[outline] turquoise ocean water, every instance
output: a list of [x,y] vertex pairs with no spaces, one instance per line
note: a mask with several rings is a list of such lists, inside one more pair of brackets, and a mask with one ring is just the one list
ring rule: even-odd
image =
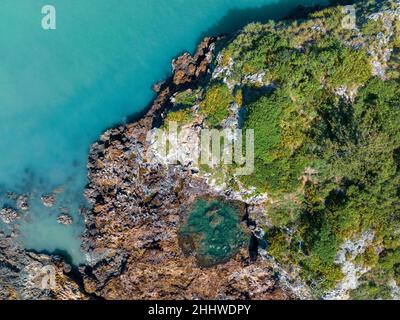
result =
[[[151,85],[169,75],[171,58],[185,50],[193,51],[201,36],[236,30],[251,20],[266,20],[280,17],[299,4],[307,5],[324,2],[308,0],[114,0],[1,0],[0,5],[0,206],[13,205],[5,196],[7,191],[29,194],[31,209],[20,221],[20,239],[28,249],[52,251],[63,250],[69,253],[75,263],[82,263],[84,258],[79,248],[83,222],[78,211],[79,206],[85,203],[82,193],[87,182],[85,168],[89,145],[106,129],[124,121],[127,116],[143,110],[153,97]],[[42,6],[50,4],[56,8],[58,29],[46,31],[41,28]],[[57,204],[52,208],[46,208],[39,202],[42,194],[51,192],[58,187]],[[57,223],[55,219],[63,207],[68,209],[74,219],[73,226],[64,226]]]

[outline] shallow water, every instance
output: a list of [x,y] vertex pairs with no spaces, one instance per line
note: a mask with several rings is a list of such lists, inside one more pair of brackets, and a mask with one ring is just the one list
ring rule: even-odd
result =
[[199,265],[204,266],[209,266],[226,261],[236,253],[242,247],[249,244],[250,237],[245,233],[240,221],[245,212],[238,212],[238,209],[229,204],[216,199],[197,199],[190,210],[187,217],[180,230],[179,234],[181,247],[186,254],[195,255]]
[[[20,223],[20,237],[26,248],[50,251],[58,249],[67,251],[75,263],[84,263],[84,258],[79,249],[83,222],[78,211],[78,207],[85,204],[82,192],[86,183],[86,160],[89,146],[106,129],[125,120],[127,116],[143,110],[152,98],[151,85],[169,74],[171,59],[184,50],[192,51],[202,35],[235,30],[251,20],[267,20],[273,17],[278,18],[300,3],[304,4],[319,3],[324,1],[300,0],[289,1],[255,0],[93,0],[1,0],[0,8],[0,207],[9,202],[5,196],[7,191],[30,194],[30,211],[22,216]],[[41,7],[46,4],[55,5],[57,12],[57,30],[45,31],[41,28]],[[52,192],[56,188],[61,188],[56,205],[50,209],[43,206],[40,201],[41,194]],[[62,207],[67,207],[74,220],[73,226],[58,225],[56,218]]]

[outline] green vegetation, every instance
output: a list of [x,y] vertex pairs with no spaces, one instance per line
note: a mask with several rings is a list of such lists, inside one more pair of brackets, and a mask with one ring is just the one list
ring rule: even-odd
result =
[[198,199],[194,204],[185,222],[180,230],[180,244],[184,252],[188,254],[194,254],[199,264],[203,266],[209,266],[226,261],[242,247],[248,243],[249,238],[245,233],[240,223],[240,218],[238,210],[226,203],[221,202],[217,199],[206,200],[204,199]]
[[395,49],[400,49],[400,20],[397,20],[395,25],[395,29],[394,36],[393,45]]
[[233,96],[228,87],[224,84],[215,84],[208,88],[206,95],[204,100],[200,106],[200,113],[205,116],[207,124],[211,127],[215,127],[219,125],[229,114],[229,107],[234,100]]
[[319,154],[312,151],[316,144],[312,142],[311,131],[313,124],[320,121],[319,113],[332,108],[332,112],[342,107],[336,100],[334,93],[334,89],[340,86],[357,87],[365,83],[371,74],[370,68],[365,53],[346,48],[334,39],[311,46],[303,53],[291,48],[281,48],[274,60],[269,63],[270,80],[279,85],[274,92],[258,96],[251,92],[247,97],[248,116],[245,124],[245,128],[253,128],[255,132],[255,150],[256,166],[255,175],[243,178],[247,185],[257,186],[261,191],[278,192],[293,192],[298,188],[300,175],[308,165],[319,166],[321,161]]
[[[341,273],[334,260],[341,243],[346,239],[359,235],[363,231],[373,229],[376,233],[375,238],[384,249],[381,253],[368,249],[363,260],[372,270],[369,274],[368,284],[363,284],[363,288],[376,288],[393,278],[400,284],[398,275],[393,271],[399,262],[398,255],[390,254],[391,250],[399,250],[400,240],[398,233],[400,222],[399,190],[400,180],[398,155],[400,144],[400,102],[399,98],[400,86],[398,82],[384,82],[373,77],[360,91],[354,105],[340,101],[328,108],[324,106],[319,112],[316,123],[310,128],[308,144],[311,156],[319,159],[318,173],[315,178],[309,177],[306,182],[295,195],[298,205],[289,207],[286,203],[269,207],[268,214],[274,217],[275,227],[269,230],[270,251],[281,263],[293,263],[300,266],[304,277],[319,295],[332,288],[341,277]],[[289,236],[286,231],[288,227],[293,231]]]
[[380,32],[382,31],[382,22],[379,18],[378,20],[370,20],[366,23],[363,25],[362,32],[365,36],[371,36],[376,35]]
[[[252,175],[238,177],[245,187],[256,187],[256,192],[267,192],[271,201],[265,204],[270,224],[265,226],[268,251],[284,267],[295,267],[317,297],[321,297],[336,286],[343,277],[341,266],[335,263],[335,259],[345,239],[358,239],[364,231],[374,232],[373,242],[351,262],[370,268],[360,279],[360,286],[350,294],[355,298],[387,298],[391,296],[390,282],[400,285],[400,141],[399,21],[394,22],[394,33],[389,44],[379,48],[376,36],[383,28],[381,20],[374,21],[359,17],[360,32],[341,28],[342,9],[337,7],[314,13],[307,20],[286,23],[250,24],[221,51],[220,65],[230,69],[226,81],[235,84],[232,93],[220,79],[213,80],[200,104],[200,110],[209,126],[217,128],[229,114],[229,106],[235,101],[246,109],[243,129],[255,129],[255,169]],[[393,48],[391,60],[387,62],[386,78],[382,79],[372,75],[371,48],[376,51],[383,50],[387,47]],[[195,220],[202,218],[194,214],[182,233],[194,232],[200,237],[192,243],[202,243],[211,229],[193,229]],[[244,76],[265,73],[263,85],[243,83]],[[370,1],[359,10],[365,15],[377,5]],[[235,180],[227,170],[225,181]],[[205,246],[195,249],[204,254]],[[232,237],[227,229],[224,234],[227,238]],[[202,203],[206,209],[210,205]]]
[[197,100],[197,94],[199,93],[197,90],[193,91],[192,89],[188,89],[188,90],[180,92],[174,97],[175,99],[175,103],[176,105],[187,106],[192,106],[196,104]]
[[193,117],[191,109],[179,109],[181,110],[173,111],[168,113],[164,120],[164,124],[168,125],[169,122],[176,122],[178,126],[179,125],[183,125],[189,123],[192,119]]

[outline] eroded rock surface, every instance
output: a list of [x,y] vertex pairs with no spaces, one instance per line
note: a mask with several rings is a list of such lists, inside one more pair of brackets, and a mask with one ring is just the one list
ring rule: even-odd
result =
[[61,258],[44,254],[38,254],[24,250],[16,241],[14,237],[5,235],[3,232],[0,236],[0,300],[38,300],[36,299],[45,300],[51,299],[64,300],[80,300],[90,298],[83,291],[79,284],[71,278],[71,271]]
[[170,97],[178,90],[179,86],[192,84],[208,72],[215,39],[206,38],[200,45],[194,57],[185,54],[174,61],[174,75],[159,93],[147,114],[137,122],[112,129],[104,133],[99,141],[92,146],[88,164],[90,184],[86,193],[93,206],[92,212],[86,214],[87,228],[84,242],[84,246],[88,253],[89,264],[84,273],[85,291],[109,299],[279,299],[291,298],[290,294],[281,288],[275,279],[270,264],[265,260],[254,261],[250,256],[248,248],[244,247],[228,262],[205,268],[198,265],[194,256],[184,254],[179,245],[178,235],[180,226],[193,202],[200,197],[221,197],[220,192],[209,187],[205,180],[187,166],[177,165],[166,166],[146,158],[149,143],[146,139],[148,133],[162,118],[169,106]]

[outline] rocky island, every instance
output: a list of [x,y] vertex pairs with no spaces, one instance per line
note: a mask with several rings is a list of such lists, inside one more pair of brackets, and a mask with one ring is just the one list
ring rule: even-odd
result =
[[[186,53],[174,60],[172,78],[153,87],[157,95],[146,113],[138,120],[106,131],[91,148],[87,167],[89,182],[85,193],[93,208],[81,211],[86,221],[82,247],[87,259],[86,265],[72,266],[60,256],[26,251],[13,242],[12,236],[0,236],[0,299],[355,299],[398,299],[400,295],[400,85],[399,81],[400,23],[400,1],[387,0],[356,2],[354,26],[347,23],[348,11],[342,6],[332,6],[278,22],[252,23],[234,35],[204,38],[193,55]],[[237,165],[218,165],[198,164],[189,156],[171,164],[167,155],[154,152],[154,133],[158,129],[168,130],[171,123],[177,124],[181,137],[179,152],[187,155],[193,146],[192,136],[202,130],[254,130],[254,168],[247,174],[237,174]],[[42,289],[34,283],[42,266],[51,266],[56,280],[53,287]],[[3,210],[0,217],[7,220],[16,218],[17,212]]]

